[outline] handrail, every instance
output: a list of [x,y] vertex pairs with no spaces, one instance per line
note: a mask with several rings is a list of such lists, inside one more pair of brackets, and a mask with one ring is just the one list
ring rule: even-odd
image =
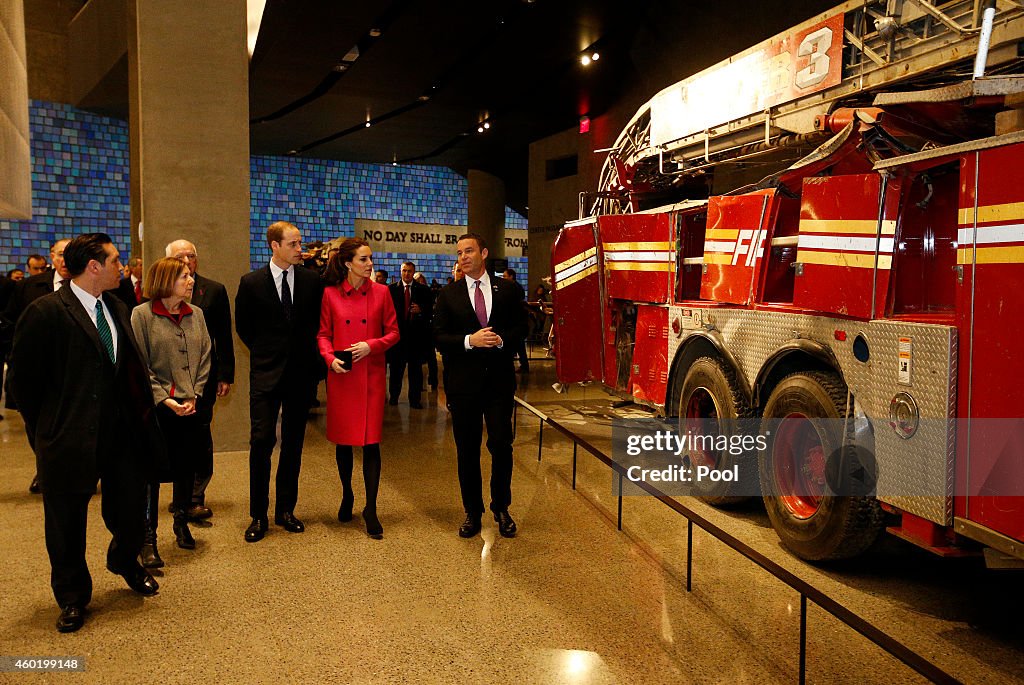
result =
[[[811,584],[690,508],[646,482],[632,482],[635,486],[645,491],[688,520],[687,571],[687,592],[691,591],[692,561],[692,530],[694,522],[706,532],[750,560],[799,593],[801,602],[799,682],[803,685],[806,679],[806,603],[808,599],[909,667],[934,683],[957,684],[962,682]],[[522,407],[540,419],[540,433],[538,443],[538,461],[540,461],[543,444],[543,426],[547,424],[573,441],[573,459],[572,488],[576,489],[577,446],[581,447],[618,474],[618,529],[622,530],[622,481],[627,469],[589,442],[521,398],[515,396],[514,432],[518,423],[518,406]]]

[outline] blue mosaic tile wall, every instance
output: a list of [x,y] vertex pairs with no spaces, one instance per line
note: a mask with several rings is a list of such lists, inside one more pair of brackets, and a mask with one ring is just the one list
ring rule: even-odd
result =
[[[448,168],[429,166],[391,166],[317,159],[257,156],[251,160],[251,261],[254,269],[270,260],[270,250],[264,238],[265,227],[278,220],[288,220],[302,228],[304,242],[328,241],[338,237],[353,235],[356,218],[466,226],[468,181]],[[374,254],[376,266],[396,279],[402,261],[412,260],[429,281],[436,278],[443,285],[454,262],[454,255],[382,253]],[[506,228],[527,228],[527,219],[506,206]],[[509,264],[525,273],[528,258],[511,258]]]
[[[262,235],[267,225],[282,218],[302,227],[304,241],[329,240],[342,235],[353,235],[355,218],[466,226],[468,181],[447,168],[426,166],[393,166],[286,157],[254,156],[251,160],[251,207],[250,254],[253,267],[264,265],[271,255]],[[108,232],[123,251],[128,252],[130,222],[128,128],[126,122],[90,114],[62,104],[34,101],[30,103],[30,129],[33,164],[33,221],[0,221],[0,271],[24,267],[27,256],[34,253],[46,254],[54,239],[91,230]],[[413,260],[426,277],[444,283],[454,261],[454,255],[378,253],[377,264],[396,278],[402,261]],[[506,227],[527,228],[527,219],[506,207]],[[527,258],[510,258],[510,265],[523,274],[527,269]]]
[[27,257],[36,252],[48,256],[49,246],[57,239],[89,231],[108,232],[122,250],[127,250],[130,224],[128,127],[126,122],[94,115],[67,105],[33,100],[30,104],[30,140],[32,159],[33,217],[31,221],[0,221],[0,272],[4,273],[13,268],[24,268]]

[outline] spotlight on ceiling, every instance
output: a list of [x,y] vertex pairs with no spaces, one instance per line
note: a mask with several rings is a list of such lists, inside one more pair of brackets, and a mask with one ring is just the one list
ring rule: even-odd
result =
[[592,61],[597,61],[600,59],[600,55],[598,52],[594,52],[591,56]]
[[489,129],[490,127],[490,123],[488,122],[484,122],[483,124],[483,128],[485,129]]
[[580,61],[583,66],[588,66],[590,65],[592,60],[590,56],[588,55],[585,55],[581,56]]
[[371,123],[372,122],[368,121],[365,123],[365,127],[367,128],[371,127]]
[[369,31],[369,36],[375,38],[376,38],[380,37],[382,33],[381,29],[377,28],[371,28]]
[[339,73],[342,73],[348,70],[349,65],[344,63],[340,63],[333,66],[332,70]]
[[482,126],[478,126],[477,131],[479,133],[483,133],[484,129],[485,128],[481,125]]

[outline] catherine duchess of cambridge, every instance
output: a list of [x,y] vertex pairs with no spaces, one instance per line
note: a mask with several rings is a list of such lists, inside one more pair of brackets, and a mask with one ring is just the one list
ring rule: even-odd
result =
[[392,298],[387,286],[375,283],[371,248],[363,239],[351,238],[345,240],[330,261],[325,277],[325,288],[321,309],[321,323],[318,339],[319,349],[328,367],[326,437],[336,445],[336,459],[343,490],[338,520],[346,523],[352,519],[354,496],[352,488],[353,446],[362,446],[362,466],[366,498],[363,514],[367,534],[377,540],[383,536],[383,529],[377,515],[376,504],[381,468],[380,444],[385,403],[385,351],[399,341],[399,331]]

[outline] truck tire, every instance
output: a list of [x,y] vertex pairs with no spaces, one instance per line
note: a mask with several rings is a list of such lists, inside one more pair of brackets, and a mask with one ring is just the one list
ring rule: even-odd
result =
[[[874,496],[838,496],[833,493],[826,475],[829,460],[839,458],[843,450],[854,449],[844,445],[844,422],[848,388],[835,372],[812,371],[792,374],[783,378],[772,391],[765,405],[761,434],[766,437],[766,448],[761,459],[760,476],[762,495],[769,518],[783,545],[797,556],[808,561],[834,560],[854,557],[865,551],[876,539],[882,527],[884,514]],[[791,419],[782,424],[777,419]]]
[[[686,435],[688,420],[714,421],[721,420],[728,422],[721,427],[721,435],[732,435],[739,419],[749,419],[752,413],[748,402],[737,380],[735,369],[713,357],[700,357],[693,362],[687,371],[680,394],[678,408],[679,435]],[[696,470],[697,466],[704,465],[719,469],[729,469],[735,466],[739,467],[740,478],[738,482],[728,482],[692,481],[692,487],[695,495],[705,502],[714,506],[724,506],[733,505],[750,499],[751,493],[738,494],[742,483],[750,484],[757,465],[754,453],[746,452],[739,456],[717,451],[691,450],[685,453],[691,469]],[[742,474],[752,474],[745,479]]]

